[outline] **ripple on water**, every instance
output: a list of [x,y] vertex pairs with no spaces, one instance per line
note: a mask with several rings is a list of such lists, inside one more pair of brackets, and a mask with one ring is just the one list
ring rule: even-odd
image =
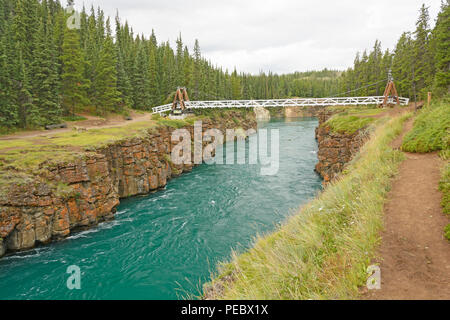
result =
[[[314,171],[317,147],[314,137],[315,119],[304,119],[288,123],[279,121],[263,124],[269,129],[277,127],[280,131],[280,169],[276,176],[260,176],[258,166],[240,165],[200,165],[191,172],[170,181],[166,188],[156,193],[123,200],[115,216],[115,220],[101,224],[96,228],[77,233],[63,241],[4,258],[0,262],[0,299],[16,298],[23,299],[176,299],[188,292],[198,293],[198,289],[214,270],[217,262],[228,259],[232,248],[241,251],[250,246],[256,234],[270,231],[296,208],[312,197],[321,188],[321,181]],[[73,264],[79,265],[82,273],[82,289],[71,291],[66,288],[67,267]]]

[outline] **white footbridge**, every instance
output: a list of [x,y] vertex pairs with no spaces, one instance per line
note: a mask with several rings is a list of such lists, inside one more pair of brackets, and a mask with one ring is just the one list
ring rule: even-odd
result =
[[[291,107],[314,106],[318,107],[327,106],[370,105],[393,104],[408,105],[410,99],[401,97],[388,97],[386,96],[349,97],[312,98],[270,99],[272,100],[222,100],[200,101],[183,101],[185,109],[221,108],[247,108],[262,107],[266,108],[275,107]],[[158,106],[153,108],[153,113],[158,113],[160,114],[172,110],[174,103]]]

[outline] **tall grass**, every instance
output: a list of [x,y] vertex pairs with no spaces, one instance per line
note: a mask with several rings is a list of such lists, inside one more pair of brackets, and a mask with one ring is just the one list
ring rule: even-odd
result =
[[402,147],[403,151],[424,153],[439,150],[445,150],[450,148],[450,103],[442,101],[421,110],[419,115],[416,117],[413,129],[405,136]]
[[366,117],[361,117],[353,115],[345,115],[337,114],[330,118],[324,125],[327,125],[335,132],[351,134],[364,127],[368,125],[376,119],[372,118]]
[[[442,171],[442,175],[439,184],[439,189],[442,193],[443,194],[441,204],[443,209],[443,213],[447,215],[450,215],[450,163],[447,162]],[[444,235],[446,239],[450,241],[450,224],[448,224],[444,229]]]
[[325,191],[292,216],[273,233],[256,239],[253,248],[242,254],[233,254],[230,262],[221,264],[219,268],[219,274],[205,289],[208,298],[227,299],[342,299],[355,298],[358,294],[358,288],[365,284],[367,278],[366,269],[374,257],[374,249],[379,240],[379,232],[382,227],[382,211],[391,180],[403,158],[402,152],[390,149],[389,144],[401,131],[403,123],[411,114],[407,114],[390,120],[376,128],[371,138],[361,150],[359,155],[350,163],[346,173],[337,181],[329,185]]

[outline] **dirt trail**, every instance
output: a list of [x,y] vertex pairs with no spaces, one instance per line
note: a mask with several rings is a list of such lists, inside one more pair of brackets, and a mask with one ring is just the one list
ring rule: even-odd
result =
[[[450,299],[450,243],[443,237],[443,229],[450,221],[443,213],[440,204],[442,195],[438,188],[438,183],[440,179],[440,169],[444,163],[436,153],[421,154],[405,153],[407,159],[400,165],[399,172],[394,181],[384,208],[385,229],[382,234],[382,240],[378,251],[379,263],[381,270],[381,290],[372,290],[363,294],[363,299]],[[412,119],[404,125],[403,134],[392,143],[392,147],[400,148],[404,134],[412,128]]]
[[14,134],[0,136],[0,140],[8,140],[28,138],[32,138],[42,136],[47,136],[59,133],[70,131],[75,127],[79,127],[89,129],[93,128],[97,129],[113,127],[119,127],[127,125],[133,123],[142,121],[151,120],[151,113],[140,113],[132,112],[131,116],[132,120],[125,120],[123,116],[118,115],[112,116],[106,119],[90,115],[81,115],[86,118],[86,120],[67,122],[67,128],[59,129],[48,130],[44,131],[42,130],[26,131]]

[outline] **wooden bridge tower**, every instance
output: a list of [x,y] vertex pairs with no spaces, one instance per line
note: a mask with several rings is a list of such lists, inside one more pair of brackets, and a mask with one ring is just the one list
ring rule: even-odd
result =
[[178,87],[172,104],[172,113],[175,114],[179,114],[183,113],[186,108],[185,103],[187,101],[189,101],[187,90],[185,87]]
[[399,98],[398,93],[395,86],[394,80],[392,76],[391,70],[389,70],[388,77],[388,81],[383,95],[384,97],[382,104],[379,106],[384,107],[388,106],[389,98],[393,98],[397,105],[400,105],[400,101]]

